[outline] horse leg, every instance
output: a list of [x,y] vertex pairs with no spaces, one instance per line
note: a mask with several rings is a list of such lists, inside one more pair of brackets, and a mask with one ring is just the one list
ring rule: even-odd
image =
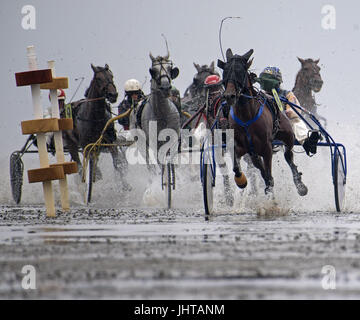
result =
[[79,176],[82,176],[83,172],[83,168],[80,159],[77,146],[70,145],[69,148],[69,152],[71,156],[71,160],[76,162],[78,167],[78,172]]
[[292,149],[287,146],[284,155],[286,161],[290,167],[292,172],[294,182],[297,189],[298,193],[300,196],[304,196],[307,194],[308,190],[304,183],[302,182],[301,177],[302,173],[297,171],[297,166],[294,164],[293,159],[293,153]]
[[298,172],[297,167],[294,163],[293,158],[294,158],[292,149],[294,144],[295,137],[289,121],[285,117],[281,112],[280,125],[280,129],[276,135],[275,139],[282,141],[285,145],[285,151],[284,156],[286,161],[290,167],[293,177],[293,179],[299,195],[303,196],[307,194],[308,190],[301,179],[302,172]]
[[254,195],[257,193],[255,168],[254,167],[252,160],[249,154],[245,154],[243,158],[244,160],[247,164],[247,169],[248,177],[250,181],[250,188],[251,188],[249,193],[252,195]]
[[116,171],[120,174],[122,181],[123,187],[123,191],[130,191],[133,189],[127,181],[125,177],[126,172],[128,167],[128,163],[122,150],[119,153],[119,150],[115,147],[110,147],[110,152],[112,156],[113,161],[113,165]]
[[66,147],[68,150],[70,154],[71,158],[71,160],[76,162],[78,167],[78,171],[79,175],[82,175],[82,164],[79,156],[78,149],[78,144],[75,138],[72,134],[67,131],[63,131],[63,135],[64,147]]
[[227,170],[227,168],[226,163],[219,165],[220,171],[221,172],[223,176],[223,180],[225,197],[225,201],[227,205],[232,207],[233,205],[234,200],[233,195],[231,189],[229,177]]
[[247,185],[247,180],[245,175],[240,169],[239,161],[241,157],[241,154],[239,149],[235,147],[236,148],[235,153],[235,154],[233,157],[233,171],[235,174],[234,179],[236,184],[239,188],[244,189]]
[[259,155],[251,155],[252,163],[253,161],[254,166],[260,170],[261,174],[262,177],[265,183],[265,194],[272,193],[274,184],[274,181],[271,173],[272,163],[272,150],[271,150],[267,152],[266,152],[262,159]]

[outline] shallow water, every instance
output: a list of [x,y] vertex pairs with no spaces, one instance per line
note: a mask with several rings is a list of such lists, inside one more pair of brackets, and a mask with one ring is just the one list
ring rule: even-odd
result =
[[[57,212],[57,218],[47,219],[43,208],[3,206],[1,210],[0,229],[0,284],[0,299],[22,298],[79,299],[89,298],[134,299],[317,299],[360,298],[359,244],[360,234],[359,215],[355,213],[339,214],[331,212],[300,212],[277,216],[262,216],[251,213],[223,213],[214,215],[206,222],[201,211],[150,209],[101,209],[77,208],[68,213]],[[22,276],[21,270],[24,265],[33,265],[36,270],[36,290],[24,290],[21,286]],[[336,290],[325,290],[322,286],[323,277],[322,268],[326,265],[333,265],[336,271]]]
[[[150,178],[145,166],[129,166],[128,179],[134,189],[128,193],[121,191],[121,178],[113,172],[110,154],[101,155],[100,164],[104,178],[95,184],[92,204],[86,207],[78,175],[68,177],[71,207],[70,213],[63,213],[58,209],[56,218],[47,219],[43,203],[41,183],[29,185],[26,181],[26,169],[39,167],[37,155],[24,156],[25,174],[21,206],[15,206],[10,193],[8,171],[4,171],[0,183],[0,298],[63,299],[109,298],[114,299],[340,299],[360,299],[360,206],[358,201],[360,194],[355,177],[360,174],[356,162],[360,153],[360,146],[353,138],[354,128],[349,127],[338,130],[336,126],[328,130],[341,142],[346,145],[348,153],[348,175],[344,210],[341,214],[335,211],[334,193],[332,184],[330,154],[327,149],[320,149],[316,156],[309,158],[302,153],[296,153],[295,159],[310,193],[303,198],[297,194],[290,173],[280,152],[274,156],[273,167],[275,201],[264,196],[264,182],[257,176],[255,181],[256,193],[251,195],[251,185],[243,191],[233,189],[235,197],[234,207],[230,208],[225,205],[222,190],[222,178],[218,176],[215,191],[215,214],[206,222],[203,211],[202,192],[197,171],[193,177],[189,167],[176,168],[177,180],[173,198],[174,209],[165,211],[165,201],[159,177]],[[24,290],[21,285],[24,276],[21,272],[23,265],[34,265],[36,272],[36,290]],[[328,265],[334,268],[336,289],[323,289],[326,273],[323,268]],[[58,184],[53,183],[57,208],[60,208]],[[8,158],[2,158],[3,169],[8,166]]]

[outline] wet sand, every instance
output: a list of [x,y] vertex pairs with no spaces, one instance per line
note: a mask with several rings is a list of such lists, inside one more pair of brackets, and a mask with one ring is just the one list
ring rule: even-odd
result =
[[[44,208],[40,206],[9,206],[0,206],[0,299],[360,299],[360,218],[358,213],[310,212],[290,212],[284,215],[258,215],[254,213],[227,213],[215,214],[206,222],[202,210],[179,209],[171,210],[148,208],[109,209],[81,207],[72,208],[70,213],[57,212],[57,217],[52,219],[46,218]],[[24,276],[21,272],[23,265],[34,265],[36,272],[36,290],[24,290],[21,285]],[[336,271],[336,289],[323,289],[323,282],[326,274],[322,272],[325,265],[332,265]]]

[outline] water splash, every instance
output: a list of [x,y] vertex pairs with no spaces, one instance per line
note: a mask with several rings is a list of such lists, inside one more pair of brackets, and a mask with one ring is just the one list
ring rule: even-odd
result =
[[[214,197],[215,211],[220,213],[235,213],[252,212],[258,214],[277,211],[281,214],[288,212],[335,211],[334,189],[332,181],[330,152],[328,147],[319,147],[316,155],[310,158],[303,153],[295,153],[295,162],[309,191],[305,197],[299,196],[293,183],[291,172],[285,161],[281,151],[274,155],[273,161],[274,193],[277,206],[267,202],[264,192],[264,184],[258,172],[256,178],[256,194],[251,194],[249,185],[245,190],[238,190],[232,182],[233,174],[230,168],[229,173],[235,199],[233,208],[225,207],[224,202],[224,195],[222,179],[218,170]],[[154,206],[164,207],[165,192],[161,189],[161,180],[160,175],[152,179],[145,165],[139,165],[129,166],[127,177],[129,182],[133,188],[131,192],[123,192],[121,178],[114,171],[110,154],[101,154],[99,162],[103,175],[103,179],[95,183],[92,206],[115,208],[139,206],[148,207],[152,196]],[[328,129],[335,141],[344,144],[347,151],[348,171],[345,200],[344,212],[360,212],[360,205],[358,201],[360,197],[360,191],[355,177],[360,176],[360,168],[357,164],[360,156],[360,143],[354,137],[359,135],[360,123],[344,127],[339,124],[331,123]],[[176,187],[173,193],[173,203],[175,208],[191,208],[195,210],[203,209],[202,189],[199,174],[193,179],[188,166],[184,165],[176,168]],[[26,170],[39,167],[37,154],[25,154],[23,158],[24,164],[24,178],[21,205],[38,205],[43,203],[43,193],[41,184],[28,184]],[[3,156],[0,160],[3,169],[0,184],[0,200],[2,204],[9,205],[14,204],[11,193],[9,171],[10,151],[7,156]],[[71,207],[84,205],[84,198],[76,175],[70,175],[68,179]],[[59,206],[59,191],[58,182],[53,183],[56,202]],[[146,193],[148,198],[144,202],[144,195],[147,188],[152,189]],[[295,147],[296,152],[302,151],[302,147]],[[50,156],[50,163],[55,162],[55,158]],[[242,164],[245,170],[247,166]]]

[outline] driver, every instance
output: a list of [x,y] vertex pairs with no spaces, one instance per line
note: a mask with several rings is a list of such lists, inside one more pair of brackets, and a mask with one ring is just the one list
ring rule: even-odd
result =
[[[308,155],[315,154],[317,151],[317,144],[321,137],[318,130],[312,131],[309,137],[309,131],[306,125],[294,110],[286,103],[285,109],[285,113],[288,118],[289,119],[296,138],[298,142],[302,145]],[[294,93],[292,91],[288,91],[280,87],[280,86],[283,81],[281,72],[279,68],[269,66],[264,69],[257,80],[260,84],[262,90],[268,94],[273,96],[272,90],[275,89],[279,96],[285,98],[289,101],[297,105],[301,105],[300,104]]]
[[210,116],[215,119],[220,106],[222,106],[222,109],[220,113],[219,122],[220,128],[224,129],[228,129],[229,125],[228,119],[229,111],[229,106],[223,98],[223,94],[224,90],[220,77],[217,75],[209,75],[204,82],[204,86],[208,93],[207,97],[208,109]]
[[[135,79],[130,79],[126,81],[124,85],[125,97],[118,107],[118,115],[119,115],[127,111],[132,107],[134,108],[134,112],[138,112],[137,108],[139,104],[139,102],[145,98],[145,96],[141,88],[141,85],[139,81]],[[125,117],[118,120],[119,124],[123,126],[125,130],[129,130],[129,117]]]

